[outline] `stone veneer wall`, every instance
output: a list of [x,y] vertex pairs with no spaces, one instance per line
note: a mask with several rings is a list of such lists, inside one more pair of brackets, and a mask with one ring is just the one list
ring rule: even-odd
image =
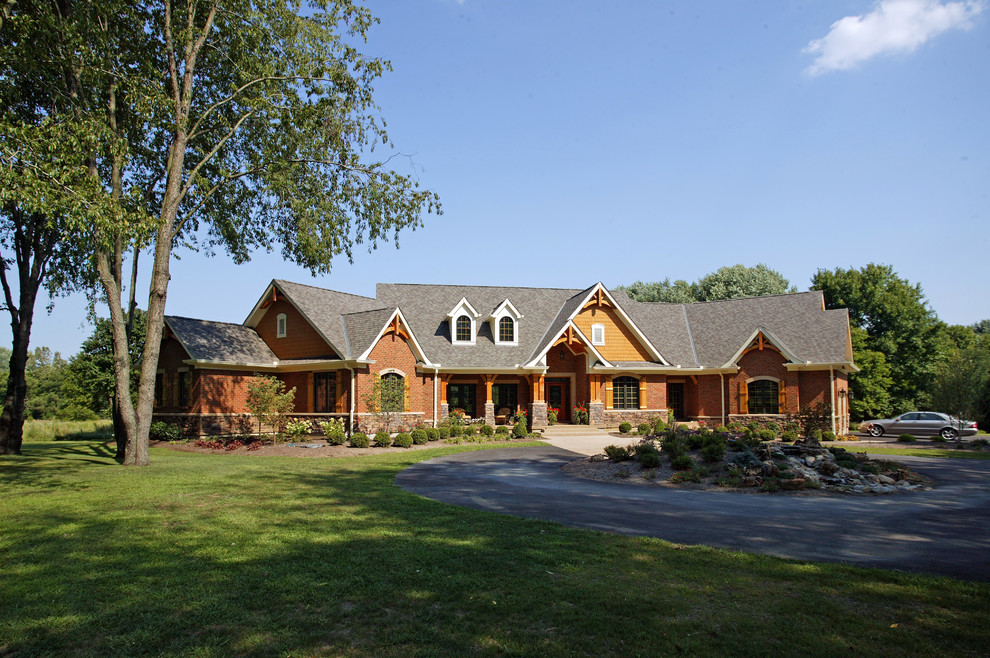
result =
[[603,423],[605,427],[616,427],[623,422],[628,422],[635,427],[645,422],[652,423],[656,418],[660,417],[666,420],[668,413],[666,409],[660,410],[603,410]]

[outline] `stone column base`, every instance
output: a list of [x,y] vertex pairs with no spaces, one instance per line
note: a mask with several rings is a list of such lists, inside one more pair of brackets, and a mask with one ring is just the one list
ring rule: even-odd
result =
[[531,429],[544,429],[548,427],[547,406],[546,402],[534,402],[529,405],[529,421]]
[[440,414],[439,416],[440,420],[444,420],[448,418],[449,414],[449,403],[442,403],[439,405],[440,409]]
[[484,407],[485,417],[485,424],[492,426],[496,425],[495,424],[495,412],[494,403],[486,403]]
[[592,402],[588,405],[589,425],[595,427],[601,427],[605,425],[605,421],[604,410],[605,406],[603,402]]

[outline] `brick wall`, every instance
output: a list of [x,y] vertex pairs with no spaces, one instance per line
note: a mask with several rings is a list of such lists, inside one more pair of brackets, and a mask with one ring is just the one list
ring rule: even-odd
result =
[[432,424],[434,416],[433,396],[434,386],[432,373],[417,374],[416,369],[417,359],[406,341],[392,333],[381,338],[368,357],[376,363],[357,371],[356,390],[356,402],[357,412],[364,413],[368,411],[364,397],[372,392],[374,384],[374,374],[378,374],[385,370],[397,369],[405,374],[410,390],[410,411],[424,414],[423,419]]
[[[319,334],[291,304],[283,300],[279,300],[270,305],[256,328],[259,335],[268,345],[279,359],[322,358],[337,358],[331,348]],[[277,316],[282,313],[286,314],[286,337],[277,338]]]
[[155,412],[168,412],[175,413],[192,411],[197,401],[196,391],[196,373],[191,372],[190,377],[191,387],[188,407],[180,407],[178,403],[178,374],[180,369],[193,370],[182,362],[190,358],[188,354],[178,341],[172,336],[170,331],[161,342],[158,370],[163,372],[163,404],[155,407]]
[[741,357],[738,363],[739,371],[734,375],[726,376],[727,388],[726,392],[727,402],[727,414],[742,415],[748,414],[748,408],[740,409],[740,387],[748,379],[761,376],[768,376],[778,379],[781,386],[786,386],[786,409],[782,409],[781,413],[796,413],[798,409],[798,403],[796,399],[799,388],[799,377],[800,373],[787,371],[784,365],[786,361],[782,354],[774,349],[767,348],[762,350],[752,350]]

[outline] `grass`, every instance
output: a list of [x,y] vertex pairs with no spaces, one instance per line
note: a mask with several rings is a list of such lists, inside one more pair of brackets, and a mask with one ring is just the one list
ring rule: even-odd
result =
[[209,455],[152,449],[152,467],[128,470],[113,464],[110,447],[97,442],[28,443],[23,457],[0,457],[0,485],[7,503],[0,521],[0,655],[332,655],[336,656],[501,655],[901,655],[978,655],[990,647],[985,611],[990,605],[990,585],[832,564],[808,563],[568,528],[556,524],[452,507],[407,493],[393,485],[396,473],[414,462],[444,454],[495,447],[476,445],[332,460]]
[[47,420],[25,420],[24,429],[23,441],[28,442],[36,442],[50,440],[108,440],[112,438],[112,422],[108,420],[83,421]]
[[990,459],[990,452],[947,448],[894,448],[878,446],[850,444],[842,444],[841,447],[851,452],[858,452],[893,455],[924,457],[986,460]]

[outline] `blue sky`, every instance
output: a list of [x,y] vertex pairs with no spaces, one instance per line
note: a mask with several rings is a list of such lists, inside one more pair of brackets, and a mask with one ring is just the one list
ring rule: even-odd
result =
[[[338,258],[331,275],[314,279],[276,254],[259,254],[246,266],[187,252],[173,264],[166,313],[241,323],[272,277],[373,296],[376,281],[584,288],[599,280],[611,287],[640,280],[696,279],[724,265],[767,263],[804,291],[817,269],[883,263],[922,288],[941,320],[965,325],[990,316],[988,221],[990,217],[990,7],[986,1],[884,0],[713,2],[630,2],[478,0],[393,0],[368,3],[380,20],[363,51],[392,60],[393,68],[375,87],[395,147],[397,168],[440,194],[445,214],[425,217],[423,227],[372,253],[358,250],[353,264]],[[83,298],[58,299],[50,316],[40,304],[31,346],[47,345],[69,356],[89,332]]]

